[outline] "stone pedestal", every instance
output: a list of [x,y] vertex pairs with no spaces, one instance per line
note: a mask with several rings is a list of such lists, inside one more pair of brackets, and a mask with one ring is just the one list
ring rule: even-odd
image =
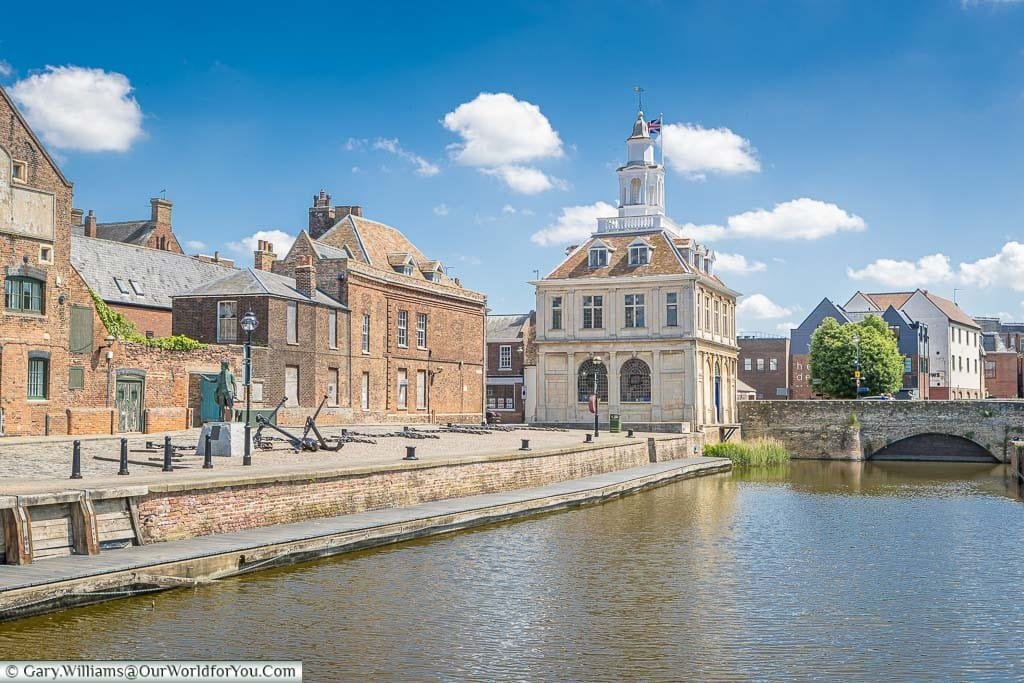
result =
[[203,425],[195,453],[203,457],[205,450],[205,438],[208,433],[211,437],[211,452],[213,456],[244,456],[244,443],[245,435],[244,422],[210,422]]

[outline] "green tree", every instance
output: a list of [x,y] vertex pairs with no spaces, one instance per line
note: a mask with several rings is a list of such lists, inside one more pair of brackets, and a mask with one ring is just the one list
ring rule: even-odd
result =
[[[901,388],[904,363],[904,358],[898,349],[897,341],[885,322],[878,316],[871,315],[858,323],[839,324],[834,318],[826,318],[813,334],[811,342],[810,357],[812,380],[820,392],[831,398],[854,398],[856,394],[854,375],[855,363],[859,357],[861,372],[861,387],[867,387],[871,394],[891,393]],[[858,343],[854,343],[855,334],[859,339]]]

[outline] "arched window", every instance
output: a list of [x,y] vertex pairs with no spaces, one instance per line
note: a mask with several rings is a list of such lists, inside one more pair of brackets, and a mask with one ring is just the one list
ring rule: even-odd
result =
[[594,391],[596,372],[597,395],[602,402],[608,402],[608,372],[605,363],[594,363],[590,359],[580,365],[578,372],[578,402],[587,402]]
[[640,197],[642,184],[640,178],[633,178],[630,183],[630,204],[636,205],[641,203]]
[[623,363],[620,373],[620,393],[622,402],[641,403],[651,403],[651,374],[649,366],[642,360],[634,358]]

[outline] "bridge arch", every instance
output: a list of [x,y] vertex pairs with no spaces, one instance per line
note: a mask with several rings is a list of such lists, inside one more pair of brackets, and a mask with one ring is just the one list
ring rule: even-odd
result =
[[866,457],[870,460],[879,460],[959,462],[1000,462],[1002,461],[987,448],[968,438],[955,435],[935,432],[927,432],[904,437],[876,450]]

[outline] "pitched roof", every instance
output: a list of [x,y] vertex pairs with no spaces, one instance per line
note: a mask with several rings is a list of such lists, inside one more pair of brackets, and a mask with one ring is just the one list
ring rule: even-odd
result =
[[145,245],[156,226],[152,221],[140,220],[142,221],[130,221],[103,223],[96,223],[96,237],[107,240],[138,245]]
[[0,99],[4,100],[18,120],[27,132],[57,175],[64,184],[68,187],[74,186],[65,176],[60,168],[53,159],[32,128],[23,116],[21,112],[10,97],[4,88],[0,85]]
[[945,315],[952,321],[966,326],[980,329],[980,326],[954,302],[931,293],[926,290],[918,290]]
[[244,270],[237,270],[215,280],[196,287],[190,290],[177,293],[175,297],[220,296],[256,296],[265,295],[299,301],[316,303],[334,308],[345,309],[343,305],[319,289],[311,299],[296,289],[295,279],[267,271],[249,268]]
[[487,342],[510,342],[523,341],[523,329],[530,319],[531,313],[524,314],[500,315],[487,315],[485,337]]
[[877,306],[880,311],[884,311],[890,306],[898,309],[902,308],[905,304],[915,292],[872,293],[859,292],[866,298]]
[[352,254],[347,247],[343,248],[337,248],[316,240],[311,240],[314,249],[318,258],[325,259],[344,259],[351,258]]
[[[649,263],[641,265],[629,266],[629,246],[638,236],[631,234],[593,236],[577,248],[544,279],[557,279],[591,277],[603,277],[657,275],[697,272],[684,262],[676,250],[669,235],[664,232],[648,233],[647,240],[652,247]],[[608,255],[608,266],[592,269],[589,264],[589,248],[595,245],[610,247]]]
[[[224,265],[207,262],[175,252],[156,250],[120,242],[71,235],[71,263],[88,285],[103,301],[167,309],[171,309],[171,297],[232,273],[234,269]],[[121,291],[117,279],[127,292]]]

